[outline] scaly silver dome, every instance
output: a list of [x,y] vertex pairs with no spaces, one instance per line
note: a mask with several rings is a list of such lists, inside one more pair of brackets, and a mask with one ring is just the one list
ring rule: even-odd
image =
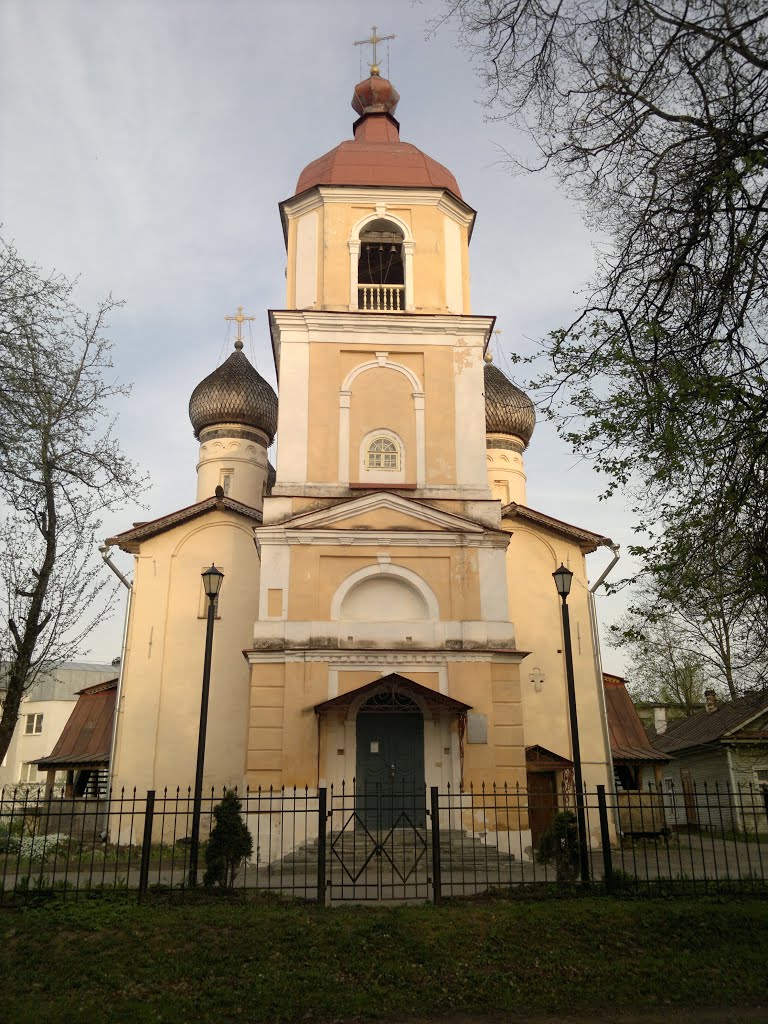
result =
[[197,385],[192,394],[189,405],[189,416],[197,439],[204,428],[224,423],[237,423],[258,429],[268,436],[271,444],[277,429],[278,401],[276,393],[267,381],[256,370],[242,351],[242,342],[236,341],[235,346],[236,350],[212,373]]
[[265,495],[272,495],[272,490],[276,482],[276,468],[268,460],[268,467],[265,485]]
[[486,422],[486,433],[509,435],[520,438],[527,448],[536,424],[535,408],[530,398],[514,384],[492,363],[486,362],[484,369],[484,379]]

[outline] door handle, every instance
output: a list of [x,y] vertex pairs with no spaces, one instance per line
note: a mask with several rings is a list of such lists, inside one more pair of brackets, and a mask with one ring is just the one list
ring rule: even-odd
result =
[[395,769],[396,767],[394,763],[390,763],[390,778],[393,782],[395,778]]

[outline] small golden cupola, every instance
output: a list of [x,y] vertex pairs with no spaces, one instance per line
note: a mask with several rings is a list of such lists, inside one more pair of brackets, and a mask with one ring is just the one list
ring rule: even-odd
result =
[[255,508],[261,508],[269,469],[267,450],[272,443],[277,429],[278,401],[275,391],[253,366],[244,353],[240,327],[244,318],[241,306],[237,316],[230,318],[238,321],[238,335],[234,344],[235,350],[223,363],[196,386],[189,401],[189,414],[195,437],[200,441],[200,457],[198,465],[198,501],[213,496],[218,486],[222,487],[226,496]]
[[512,382],[492,362],[492,357],[489,351],[485,356],[484,377],[486,427],[486,450],[489,485],[494,497],[499,499],[505,505],[512,501],[526,505],[526,478],[523,461],[523,452],[528,446],[536,424],[535,408],[529,396]]

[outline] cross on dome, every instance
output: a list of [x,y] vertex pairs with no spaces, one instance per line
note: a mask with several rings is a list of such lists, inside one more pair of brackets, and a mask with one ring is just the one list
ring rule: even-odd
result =
[[381,42],[390,40],[395,38],[394,34],[387,35],[382,37],[377,35],[377,26],[373,25],[372,28],[371,36],[366,39],[354,41],[354,45],[364,45],[369,44],[372,48],[372,60],[370,63],[370,75],[380,75],[380,70],[377,55],[377,44]]
[[253,316],[245,316],[243,313],[243,307],[239,305],[236,314],[231,316],[226,315],[224,320],[237,322],[237,333],[234,346],[238,351],[243,349],[242,328],[242,323],[247,321],[251,322],[257,319]]

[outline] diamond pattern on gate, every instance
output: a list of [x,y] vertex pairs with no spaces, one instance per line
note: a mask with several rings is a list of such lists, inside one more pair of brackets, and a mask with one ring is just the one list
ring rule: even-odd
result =
[[[331,850],[344,872],[353,884],[357,883],[367,869],[375,862],[373,858],[383,856],[403,884],[411,878],[426,855],[427,849],[426,834],[422,834],[406,812],[401,812],[393,824],[389,827],[381,840],[373,834],[360,814],[356,811],[349,816],[340,830],[334,834],[331,843]],[[397,841],[404,839],[406,835],[413,837],[412,848],[407,850],[404,844],[398,852]],[[357,861],[358,850],[363,859],[358,870]],[[352,855],[352,871],[348,863],[350,850]],[[412,854],[412,858],[406,858],[407,853]]]

